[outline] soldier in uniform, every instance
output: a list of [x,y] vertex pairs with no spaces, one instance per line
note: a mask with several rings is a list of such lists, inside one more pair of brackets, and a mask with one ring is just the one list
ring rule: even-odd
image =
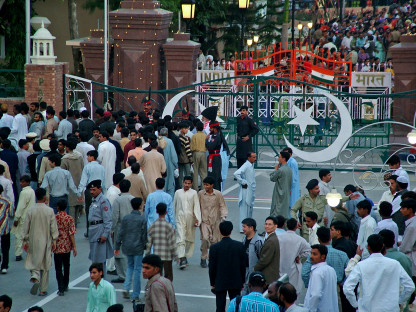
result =
[[237,130],[236,149],[237,167],[239,168],[246,162],[247,158],[247,154],[252,151],[252,140],[251,138],[255,136],[259,131],[259,129],[255,122],[250,118],[248,116],[248,107],[244,105],[240,107],[240,117],[236,117],[237,119]]
[[208,158],[208,176],[214,177],[214,189],[221,191],[221,186],[222,178],[221,174],[222,166],[222,161],[220,153],[221,145],[223,145],[223,149],[229,153],[228,146],[221,131],[219,122],[211,121],[209,125],[210,129],[210,133],[206,139],[206,147],[209,153]]
[[111,206],[107,198],[102,194],[101,180],[94,180],[89,183],[87,187],[90,191],[92,197],[93,197],[91,205],[89,209],[88,221],[89,223],[89,234],[90,250],[89,259],[94,263],[102,263],[104,268],[104,275],[106,272],[106,260],[110,258],[114,255],[112,243],[110,238],[110,234],[112,226],[112,211]]
[[327,202],[325,195],[320,195],[319,182],[317,179],[312,179],[307,183],[306,187],[308,191],[308,194],[306,194],[301,197],[296,201],[291,210],[291,217],[297,219],[298,217],[298,212],[300,209],[300,222],[302,225],[301,231],[301,235],[309,242],[309,234],[308,229],[305,222],[305,213],[309,211],[314,211],[318,216],[318,222],[320,226],[323,226],[323,216]]

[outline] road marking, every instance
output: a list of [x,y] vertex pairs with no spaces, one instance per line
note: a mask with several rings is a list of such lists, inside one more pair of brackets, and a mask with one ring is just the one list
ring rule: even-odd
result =
[[[215,298],[217,297],[210,295],[203,295],[189,294],[179,293],[175,293],[175,296],[184,297],[202,298],[216,299]],[[88,287],[71,287],[71,289],[76,290],[88,290]],[[121,289],[116,289],[116,292],[122,292],[125,290]],[[141,291],[141,293],[145,293],[145,291]]]
[[270,210],[270,207],[265,207],[255,206],[252,208],[257,209],[266,210]]
[[[27,312],[28,309],[33,306],[42,306],[48,303],[57,297],[59,296],[57,294],[54,290],[54,292],[35,304],[32,305],[26,309],[21,312]],[[74,289],[73,288],[75,287],[73,287],[89,277],[91,273],[87,272],[86,273],[80,276],[74,280],[69,283],[68,288]]]
[[[222,194],[223,196],[229,193],[240,186],[236,181],[235,184],[222,192]],[[257,171],[255,174],[255,178],[256,177],[262,174],[262,172],[261,171]]]

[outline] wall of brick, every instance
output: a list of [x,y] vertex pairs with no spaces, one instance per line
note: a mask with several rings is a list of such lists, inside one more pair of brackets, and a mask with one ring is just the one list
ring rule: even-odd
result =
[[8,114],[14,115],[13,114],[13,106],[17,104],[19,104],[25,100],[24,98],[0,98],[0,104],[7,104],[8,108]]
[[63,110],[63,74],[69,74],[69,63],[64,62],[62,63],[57,63],[53,65],[45,65],[25,64],[25,100],[28,104],[32,102],[38,102],[45,101],[49,105],[53,106],[57,113]]

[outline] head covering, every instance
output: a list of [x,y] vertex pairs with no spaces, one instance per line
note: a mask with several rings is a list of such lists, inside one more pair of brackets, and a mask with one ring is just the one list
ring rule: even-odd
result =
[[220,123],[216,121],[210,121],[209,125],[210,129],[211,127],[215,128],[219,128],[220,127]]
[[28,139],[32,139],[36,138],[37,134],[34,132],[30,132],[26,134],[26,138]]
[[107,111],[104,112],[104,117],[111,117],[111,112]]
[[201,115],[205,117],[211,121],[215,121],[217,116],[218,107],[216,106],[211,106],[202,111]]
[[265,283],[266,280],[264,274],[260,272],[251,272],[249,276],[249,283],[252,284],[258,281],[264,283]]
[[41,140],[39,144],[40,144],[40,148],[44,151],[48,151],[50,150],[50,146],[49,145],[50,141],[48,139],[45,139]]
[[90,182],[87,186],[87,189],[94,188],[92,187],[101,188],[101,180],[97,179],[98,180],[94,180]]
[[314,179],[310,180],[307,184],[306,187],[308,191],[311,190],[316,187],[319,183],[320,182],[316,179]]
[[409,181],[405,176],[400,176],[397,178],[397,182],[403,183],[407,183],[408,185]]

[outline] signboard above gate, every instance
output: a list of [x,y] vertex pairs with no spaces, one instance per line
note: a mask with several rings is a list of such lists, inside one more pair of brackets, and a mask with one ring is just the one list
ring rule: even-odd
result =
[[392,81],[391,72],[352,72],[351,83],[351,87],[356,87],[387,88],[392,88]]
[[[234,77],[234,70],[197,70],[197,83],[200,83],[213,80],[225,78],[229,78]],[[228,79],[230,80],[222,80],[215,83],[215,84],[222,85],[231,85],[235,84],[233,79]]]

